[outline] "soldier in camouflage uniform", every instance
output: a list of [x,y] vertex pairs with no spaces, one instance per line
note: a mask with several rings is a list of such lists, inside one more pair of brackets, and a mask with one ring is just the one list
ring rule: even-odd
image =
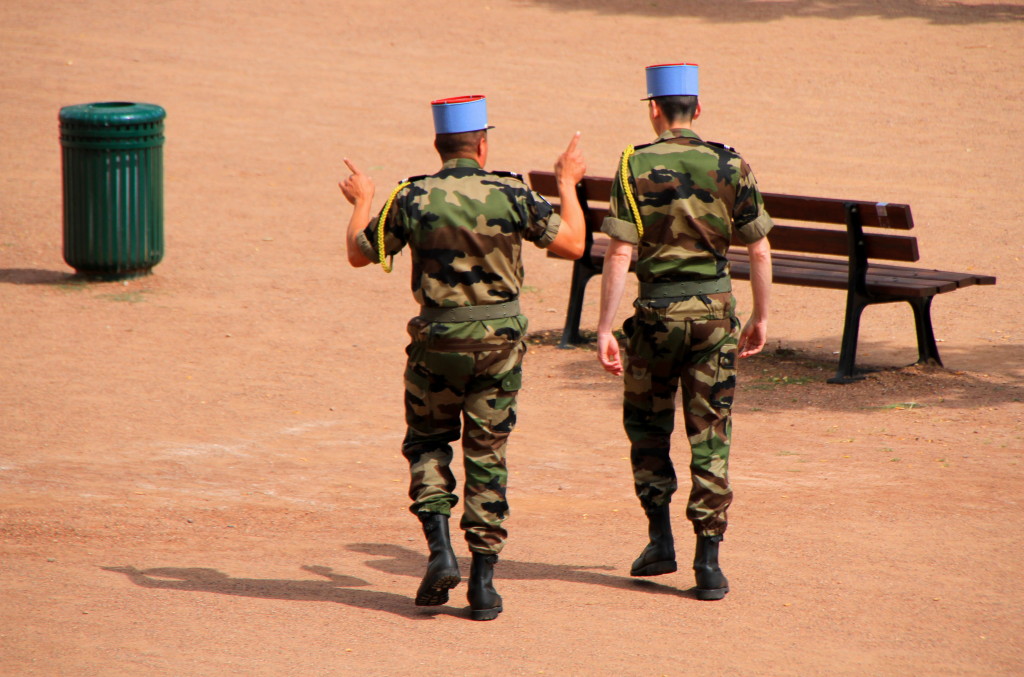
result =
[[[766,236],[772,225],[749,166],[731,148],[701,140],[691,127],[699,112],[696,65],[674,64],[647,68],[649,118],[658,140],[625,152],[612,189],[609,214],[601,229],[612,238],[604,263],[598,339],[599,360],[605,369],[624,378],[624,426],[631,444],[631,459],[636,493],[648,518],[649,543],[631,567],[632,576],[653,576],[677,571],[668,505],[678,485],[670,454],[677,389],[681,386],[685,428],[691,450],[690,473],[692,484],[686,514],[698,536],[694,566],[698,599],[722,599],[729,587],[718,563],[718,547],[727,524],[726,512],[732,498],[728,475],[732,404],[736,373],[735,358],[757,354],[765,344],[771,276],[770,250]],[[747,245],[750,256],[754,310],[741,333],[735,311],[726,253],[734,236]],[[625,362],[611,328],[635,246],[638,251],[636,272],[640,286],[634,314],[624,323]]]
[[584,220],[574,189],[585,169],[577,134],[555,164],[562,201],[561,217],[516,175],[483,170],[488,151],[486,101],[481,95],[434,101],[435,145],[443,163],[439,172],[402,181],[376,218],[368,223],[374,184],[345,159],[353,175],[340,184],[345,197],[355,206],[347,235],[348,259],[354,267],[381,261],[408,246],[412,257],[412,292],[422,310],[408,324],[409,341],[405,374],[406,436],[401,449],[410,466],[411,511],[421,519],[430,552],[427,569],[416,595],[416,605],[429,606],[447,603],[449,590],[460,582],[458,564],[450,543],[448,520],[457,501],[455,478],[450,468],[453,457],[451,443],[461,438],[465,475],[462,526],[472,557],[468,594],[472,619],[491,620],[502,611],[502,600],[493,587],[493,568],[507,536],[503,523],[508,515],[506,445],[516,422],[516,398],[521,386],[527,319],[520,311],[518,298],[524,278],[523,241],[577,259],[583,251]]

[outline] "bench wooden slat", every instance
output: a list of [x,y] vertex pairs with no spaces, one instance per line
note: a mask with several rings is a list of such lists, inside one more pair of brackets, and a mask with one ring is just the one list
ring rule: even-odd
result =
[[[988,283],[989,277],[934,270],[917,269],[894,266],[869,264],[866,281],[869,291],[878,294],[892,295],[901,293],[916,296],[927,296],[951,291],[957,287]],[[776,283],[839,289],[846,289],[849,285],[848,263],[846,259],[825,260],[786,254],[773,254],[773,278]],[[748,280],[750,272],[747,250],[733,247],[729,251],[732,278]],[[609,238],[596,238],[589,252],[595,264],[600,266],[609,246]],[[630,270],[634,270],[637,256],[634,248]]]
[[613,183],[613,179],[602,177],[595,177],[585,176],[583,180],[587,196],[589,202],[597,201],[606,203],[610,200],[611,188]]
[[825,198],[816,198],[775,193],[762,193],[767,211],[775,218],[838,224],[846,224],[845,203],[853,203],[859,207],[863,226],[909,230],[913,228],[913,222],[909,205],[901,204]]
[[[959,287],[956,281],[917,278],[892,274],[892,271],[884,271],[872,270],[870,265],[864,281],[868,292],[879,296],[926,297],[951,291]],[[780,261],[777,266],[773,264],[773,283],[836,289],[846,289],[850,286],[848,272],[844,265],[812,268],[787,265],[784,261]],[[750,269],[748,260],[733,261],[731,260],[731,276],[735,279],[749,279]]]
[[869,266],[881,271],[899,271],[898,274],[908,277],[917,277],[924,279],[956,282],[958,287],[967,287],[977,285],[994,285],[997,279],[993,276],[928,269],[913,269],[883,264],[869,264]]
[[[791,226],[777,223],[768,236],[772,249],[844,256],[849,256],[849,239],[846,231]],[[868,258],[913,262],[920,259],[916,238],[911,236],[865,233],[863,238]]]
[[529,183],[532,189],[541,195],[547,197],[558,197],[557,181],[554,173],[545,171],[533,171],[528,174]]
[[[904,267],[871,262],[868,271],[893,275],[907,279],[941,282],[955,282],[958,288],[976,285],[995,285],[995,277],[986,275]],[[811,269],[830,269],[834,266],[841,266],[845,271],[848,264],[846,259],[827,260],[790,254],[773,253],[773,265],[782,264],[792,267],[801,267]],[[731,262],[747,262],[747,250],[736,247],[729,249],[728,256]]]
[[[762,192],[766,208],[773,218],[836,224],[846,224],[845,204],[852,203],[859,207],[863,226],[907,230],[914,228],[910,205],[897,203],[883,203],[859,200],[844,200]],[[582,179],[589,202],[608,202],[613,178],[586,176]],[[530,185],[540,194],[549,197],[558,197],[557,182],[553,172],[535,171],[529,174]]]
[[[612,180],[604,177],[585,176],[582,181],[587,192],[588,202],[592,203],[596,201],[607,203],[610,198]],[[533,190],[546,197],[559,197],[556,177],[553,172],[545,171],[534,171],[529,173],[529,183]]]
[[[977,284],[994,284],[995,277],[929,269],[919,269],[881,264],[869,263],[868,268],[869,284],[872,279],[890,278],[900,280],[907,286],[919,285],[928,288],[941,288],[942,292]],[[841,270],[844,275],[848,274],[848,262],[843,259],[827,260],[794,255],[773,253],[773,272],[776,267],[798,270],[805,270],[810,274],[819,271]],[[730,248],[728,255],[735,274],[737,264],[748,265],[748,255],[745,249]]]
[[[844,231],[801,227],[776,224],[768,236],[773,250],[797,251],[820,254],[848,256],[849,248],[848,236]],[[864,237],[866,252],[870,258],[911,262],[918,261],[920,257],[916,238],[910,236],[867,233]],[[591,208],[586,211],[587,227],[593,231],[600,231],[600,226],[608,212],[608,208]],[[734,238],[733,244],[741,244],[738,238]]]

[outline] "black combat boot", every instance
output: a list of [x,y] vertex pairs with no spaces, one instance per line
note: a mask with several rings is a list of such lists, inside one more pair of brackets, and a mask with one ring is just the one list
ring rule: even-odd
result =
[[729,590],[728,582],[721,570],[718,562],[719,544],[723,539],[722,535],[714,536],[697,536],[696,552],[693,567],[695,572],[696,584],[695,592],[698,600],[721,600]]
[[439,513],[418,513],[428,545],[430,553],[426,572],[417,591],[415,602],[416,606],[433,606],[445,604],[449,598],[448,590],[455,587],[461,580],[457,559],[452,549],[448,526],[449,517]]
[[630,575],[636,577],[645,577],[666,574],[677,571],[677,566],[674,549],[674,541],[672,536],[669,504],[646,511],[649,522],[649,543],[632,565]]
[[467,597],[470,604],[472,619],[482,621],[495,619],[503,610],[501,597],[496,591],[493,585],[493,572],[495,563],[498,559],[497,555],[489,555],[473,552],[471,570],[468,582],[468,588]]

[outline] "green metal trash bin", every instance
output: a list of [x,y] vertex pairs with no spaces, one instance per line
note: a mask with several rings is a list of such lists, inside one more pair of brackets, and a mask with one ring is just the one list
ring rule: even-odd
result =
[[163,258],[163,177],[164,109],[151,103],[103,102],[62,107],[59,114],[63,175],[63,252],[65,261],[80,274],[103,279],[127,278],[148,273]]

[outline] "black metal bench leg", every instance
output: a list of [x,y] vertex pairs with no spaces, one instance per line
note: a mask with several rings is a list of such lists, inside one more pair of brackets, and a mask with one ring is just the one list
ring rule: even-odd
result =
[[922,297],[908,300],[914,312],[919,356],[918,364],[925,364],[942,366],[933,331],[930,313],[930,307],[934,296]]
[[573,265],[566,319],[559,348],[570,348],[575,344],[579,344],[584,342],[579,330],[585,291],[588,281],[595,273],[587,269],[576,260]]
[[836,374],[833,378],[828,379],[828,383],[836,383],[841,384],[850,383],[862,379],[855,371],[855,364],[859,331],[860,317],[864,309],[868,304],[856,294],[849,291],[848,295],[843,334],[838,368]]

